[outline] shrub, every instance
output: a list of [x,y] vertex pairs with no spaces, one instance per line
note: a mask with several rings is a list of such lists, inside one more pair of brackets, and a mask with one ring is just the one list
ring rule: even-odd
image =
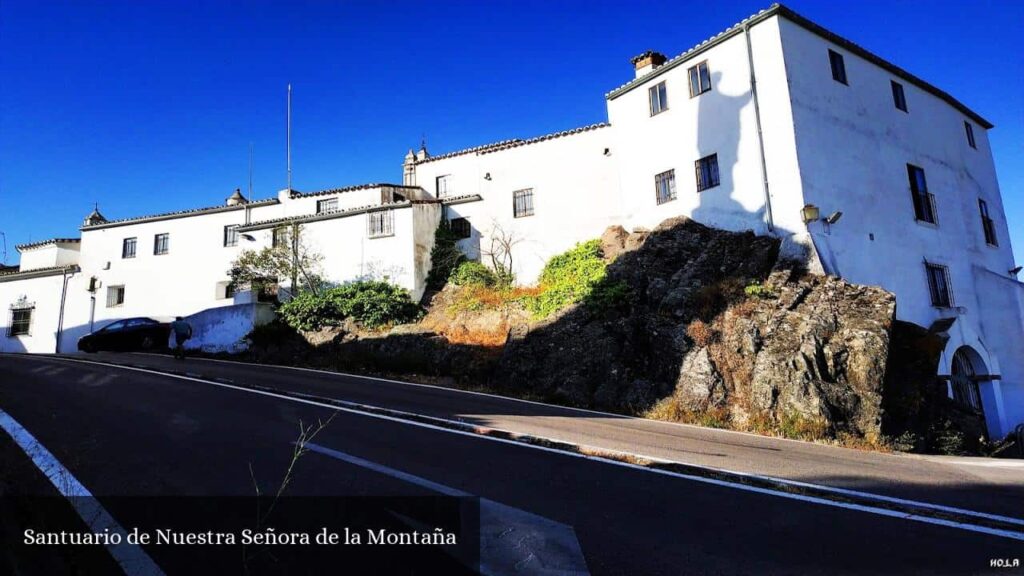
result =
[[302,339],[293,327],[276,319],[268,323],[256,326],[250,331],[246,338],[254,347],[262,348],[283,343],[292,339]]
[[298,330],[316,330],[328,326],[339,326],[345,318],[351,318],[364,327],[374,328],[388,324],[408,322],[417,319],[421,311],[411,300],[408,293],[401,287],[382,281],[361,281],[340,286],[318,294],[304,293],[283,305],[279,310],[284,322]]
[[449,280],[455,284],[461,286],[474,286],[493,287],[499,283],[499,278],[492,270],[479,262],[469,261],[464,261],[457,266],[451,274]]
[[630,286],[625,281],[609,281],[607,278],[595,285],[590,293],[584,300],[585,305],[593,311],[600,313],[623,308],[628,305],[631,292]]
[[754,297],[764,299],[774,299],[778,297],[777,293],[771,287],[758,282],[754,282],[747,285],[744,289],[744,293],[749,297]]
[[462,252],[457,248],[456,244],[459,238],[450,228],[448,220],[442,220],[435,231],[435,239],[431,254],[431,268],[426,280],[427,286],[431,289],[441,290],[452,274],[466,259]]
[[704,321],[697,319],[690,323],[687,328],[687,334],[698,347],[705,347],[712,343],[716,337],[715,331]]
[[603,260],[599,240],[595,239],[578,244],[567,252],[552,257],[545,266],[539,278],[541,293],[526,301],[527,308],[537,317],[546,317],[569,305],[579,302],[589,296],[596,285],[604,279],[607,263]]

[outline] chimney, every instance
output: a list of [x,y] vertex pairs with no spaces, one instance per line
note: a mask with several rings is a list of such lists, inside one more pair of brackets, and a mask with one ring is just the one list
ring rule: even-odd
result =
[[641,54],[632,58],[631,61],[635,68],[636,77],[638,78],[659,67],[667,61],[667,57],[660,53],[649,50]]
[[236,189],[232,195],[226,199],[226,205],[231,206],[240,205],[248,203],[248,200],[241,194],[240,189]]

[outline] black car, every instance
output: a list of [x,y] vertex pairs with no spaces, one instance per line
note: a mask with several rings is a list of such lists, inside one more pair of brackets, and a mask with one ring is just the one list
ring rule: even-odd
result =
[[86,352],[95,352],[103,350],[116,351],[162,349],[167,347],[170,331],[170,324],[149,318],[141,317],[120,320],[113,322],[94,332],[80,338],[78,342],[78,350]]

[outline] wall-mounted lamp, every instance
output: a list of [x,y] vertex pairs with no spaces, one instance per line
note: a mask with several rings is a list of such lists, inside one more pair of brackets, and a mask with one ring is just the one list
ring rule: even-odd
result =
[[251,241],[249,242],[255,241],[255,239],[252,235],[248,234],[240,234],[240,237],[247,241]]
[[818,220],[820,217],[820,211],[818,207],[812,204],[806,204],[801,210],[802,219],[805,224],[809,224],[810,222]]
[[1018,266],[1008,271],[1011,276],[1016,276],[1023,268],[1024,270],[1024,266]]
[[485,174],[484,179],[488,181],[491,181],[492,179],[491,175],[489,172]]
[[843,213],[840,211],[836,211],[829,215],[829,216],[823,221],[830,225],[834,224],[842,217]]
[[603,155],[608,156],[612,155],[611,154],[610,148],[606,148],[608,147],[604,148]]

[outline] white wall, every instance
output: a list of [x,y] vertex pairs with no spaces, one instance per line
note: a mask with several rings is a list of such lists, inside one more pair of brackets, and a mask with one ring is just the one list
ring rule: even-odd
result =
[[[253,327],[271,322],[275,315],[271,305],[264,303],[253,303],[211,308],[183,318],[192,328],[192,337],[185,344],[185,348],[191,350],[201,350],[205,352],[238,352],[246,349],[245,337],[252,331]],[[168,346],[173,348],[176,344],[173,332],[169,335]]]
[[[436,195],[436,176],[451,174],[453,178],[450,196],[480,194],[482,201],[449,206],[445,208],[448,218],[468,218],[472,227],[473,239],[460,243],[471,257],[478,257],[477,246],[487,252],[497,227],[518,241],[513,250],[513,260],[517,281],[522,284],[533,284],[548,258],[570,248],[577,242],[598,237],[610,225],[619,223],[621,210],[618,199],[611,128],[603,127],[488,153],[471,153],[417,164],[417,184]],[[513,191],[533,188],[534,216],[513,218]],[[605,148],[610,149],[611,156],[605,156]]]
[[[0,352],[54,353],[56,349],[56,340],[64,278],[62,274],[43,277],[17,280],[0,281]],[[31,320],[30,334],[18,336],[7,336],[11,321],[11,306],[23,298],[34,307]],[[77,274],[68,281],[70,285],[81,274]],[[67,346],[68,337],[63,337],[62,345]],[[67,324],[67,313],[65,313],[65,324]]]
[[44,268],[73,265],[79,262],[79,243],[65,243],[61,242],[48,244],[23,250],[19,250],[20,254],[19,266],[21,271],[26,271]]

